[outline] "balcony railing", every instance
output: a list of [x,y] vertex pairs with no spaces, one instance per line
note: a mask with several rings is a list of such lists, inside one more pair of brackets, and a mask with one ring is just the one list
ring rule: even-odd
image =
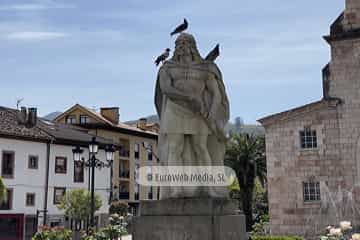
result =
[[119,199],[129,199],[129,192],[119,192]]
[[119,173],[119,177],[122,178],[129,178],[130,173],[128,172],[130,171],[120,171]]

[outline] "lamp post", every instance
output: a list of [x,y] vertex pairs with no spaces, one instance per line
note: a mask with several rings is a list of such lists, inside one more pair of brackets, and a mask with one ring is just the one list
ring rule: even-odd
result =
[[95,157],[98,152],[99,144],[96,140],[96,137],[93,137],[88,147],[89,149],[89,160],[85,161],[81,159],[81,155],[84,151],[78,146],[73,149],[73,155],[74,161],[81,161],[84,163],[85,167],[89,167],[91,170],[91,185],[90,189],[91,195],[91,201],[90,206],[91,210],[90,217],[90,226],[95,228],[95,220],[94,216],[95,212],[95,201],[94,197],[95,187],[95,167],[100,169],[106,167],[110,167],[111,170],[110,175],[111,175],[110,180],[110,197],[112,197],[112,173],[113,157],[115,149],[113,145],[107,145],[105,148],[106,163],[105,163]]

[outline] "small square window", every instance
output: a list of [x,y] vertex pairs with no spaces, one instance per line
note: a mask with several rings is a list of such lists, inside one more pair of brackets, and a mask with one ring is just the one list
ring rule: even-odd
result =
[[67,158],[65,157],[56,157],[55,160],[55,173],[64,174],[66,174],[67,170]]
[[321,200],[320,189],[320,183],[318,182],[303,182],[303,192],[304,202],[308,202],[319,201]]
[[300,138],[300,143],[302,149],[306,149],[317,148],[317,135],[315,130],[311,130],[310,128],[305,128],[305,129],[299,132]]
[[27,193],[26,196],[26,206],[35,206],[35,193]]
[[31,169],[38,169],[38,156],[32,155],[30,155],[28,159],[28,168]]
[[66,192],[66,188],[59,187],[55,187],[54,190],[54,199],[53,203],[56,204],[60,204],[61,200],[65,194]]

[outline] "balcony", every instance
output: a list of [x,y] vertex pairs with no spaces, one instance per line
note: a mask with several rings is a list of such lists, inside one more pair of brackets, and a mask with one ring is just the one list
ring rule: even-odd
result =
[[128,171],[120,171],[119,173],[119,177],[122,178],[129,178],[130,176],[130,172]]
[[119,192],[119,199],[122,200],[128,200],[129,198],[129,192]]

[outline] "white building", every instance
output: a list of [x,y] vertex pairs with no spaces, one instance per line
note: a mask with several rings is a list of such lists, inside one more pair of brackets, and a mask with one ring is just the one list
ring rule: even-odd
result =
[[[69,220],[64,217],[62,211],[57,208],[57,203],[66,191],[74,189],[89,189],[89,168],[84,168],[82,163],[74,163],[72,149],[76,146],[81,146],[84,151],[82,155],[84,160],[88,160],[89,156],[87,145],[93,137],[80,129],[59,124],[55,124],[32,117],[25,123],[21,121],[21,111],[0,107],[0,172],[8,191],[8,197],[6,202],[0,204],[0,239],[30,239],[37,226],[45,224],[52,226],[69,224]],[[110,168],[104,168],[95,172],[95,190],[102,198],[102,208],[96,212],[100,226],[106,221],[108,212],[110,191]],[[100,149],[96,157],[105,163],[105,153],[101,146],[112,143],[104,139],[96,138],[100,145]],[[33,110],[36,117],[36,109]],[[31,124],[31,120],[37,124]]]

